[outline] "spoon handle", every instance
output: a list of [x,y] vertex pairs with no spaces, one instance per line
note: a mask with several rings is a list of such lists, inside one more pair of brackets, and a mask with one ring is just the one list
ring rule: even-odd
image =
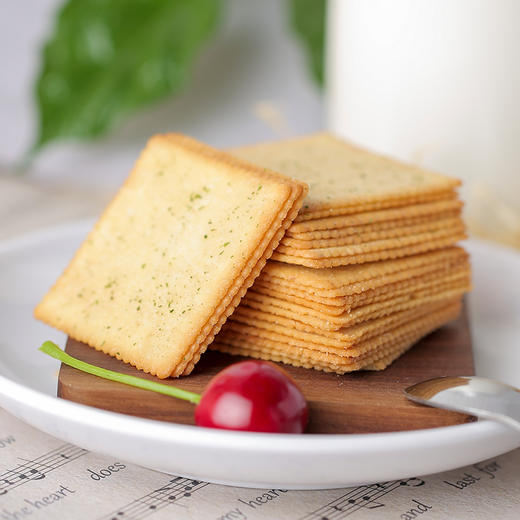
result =
[[476,376],[447,376],[424,381],[405,389],[406,396],[416,402],[427,405],[471,414],[481,418],[497,420],[520,432],[520,390],[516,388],[498,381]]

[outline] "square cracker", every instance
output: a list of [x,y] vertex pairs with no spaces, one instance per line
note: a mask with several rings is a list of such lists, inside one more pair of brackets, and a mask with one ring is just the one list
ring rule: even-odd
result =
[[[377,222],[370,224],[355,226],[341,227],[334,229],[323,229],[302,233],[292,233],[290,228],[287,232],[285,236],[291,238],[306,241],[348,237],[348,236],[368,233],[373,232],[379,232],[386,231],[391,229],[418,225],[431,222],[435,219],[455,218],[461,215],[461,210],[442,212],[434,216],[423,216],[383,222]],[[319,220],[305,222],[308,223],[319,222]],[[334,220],[332,219],[321,219],[324,220]]]
[[295,249],[320,249],[343,246],[364,244],[376,241],[385,240],[407,236],[412,236],[420,235],[427,232],[433,232],[445,230],[450,230],[461,225],[462,219],[456,216],[449,218],[443,218],[435,219],[430,221],[415,223],[411,225],[399,226],[395,226],[382,230],[374,231],[372,230],[355,232],[342,237],[319,239],[297,239],[285,235],[281,241],[280,245]]
[[458,180],[435,173],[379,155],[357,147],[326,133],[321,133],[282,141],[260,144],[233,149],[230,153],[254,163],[300,179],[310,185],[309,194],[297,220],[299,221],[336,215],[341,215],[376,209],[401,206],[445,198],[453,195],[453,190],[460,184]]
[[444,269],[438,269],[425,274],[389,283],[373,289],[369,289],[359,294],[325,298],[317,296],[312,293],[270,283],[260,283],[258,278],[248,292],[246,298],[261,295],[276,298],[280,303],[284,302],[299,305],[328,316],[337,316],[357,308],[412,293],[416,291],[432,288],[444,283],[448,279],[458,279],[465,276],[469,277],[471,273],[469,262],[461,262],[452,266],[451,271]]
[[251,165],[182,135],[166,134],[151,138],[127,180],[86,239],[65,271],[35,310],[35,316],[78,340],[161,378],[189,373],[215,335],[257,276],[300,208],[307,189],[305,185],[284,176]]
[[403,225],[408,225],[420,222],[429,221],[449,216],[455,216],[460,215],[463,206],[462,202],[453,196],[449,199],[375,211],[370,211],[334,217],[326,217],[292,224],[288,230],[287,235],[296,238],[307,240],[318,238],[324,238],[340,236],[343,231],[352,229],[358,232],[386,229]]
[[[412,277],[432,270],[430,266],[435,270],[441,268],[450,269],[452,265],[461,261],[467,261],[469,256],[465,250],[460,247],[454,246],[447,248],[407,257],[381,262],[377,262],[318,270],[306,267],[287,264],[270,260],[265,267],[259,279],[282,285],[291,288],[298,288],[323,297],[343,296],[363,292],[381,285]],[[424,267],[428,270],[417,272],[415,271]],[[399,272],[399,278],[395,278]]]
[[338,314],[326,314],[320,309],[275,297],[249,291],[239,307],[233,315],[233,320],[250,308],[271,315],[273,321],[283,323],[279,317],[291,319],[293,323],[289,326],[302,330],[312,330],[318,328],[324,331],[332,331],[361,322],[365,320],[395,312],[398,308],[402,309],[420,306],[426,302],[441,299],[449,294],[458,295],[471,290],[471,279],[468,271],[435,283],[430,282],[414,287],[409,287],[397,294],[385,294],[383,299],[360,305]]
[[434,243],[438,240],[456,235],[460,236],[464,235],[465,227],[462,219],[456,219],[452,226],[430,231],[384,239],[370,241],[356,244],[318,248],[299,249],[294,247],[281,244],[277,247],[277,252],[297,257],[317,259],[323,258],[346,257],[401,248],[414,245]]
[[[295,255],[281,252],[277,249],[271,257],[276,261],[318,269],[390,260],[448,247],[468,237],[463,230],[454,230],[453,234],[428,240],[421,237],[420,242],[379,250],[380,245],[375,242],[359,246],[343,246],[330,249],[330,253],[323,249],[301,251],[308,251],[305,255],[301,254]],[[379,249],[365,252],[353,253],[354,249],[362,247],[369,249],[373,247]],[[410,241],[419,240],[414,237],[410,237]],[[404,237],[400,242],[405,242],[408,237]],[[333,254],[326,258],[325,254]],[[390,240],[377,242],[391,242]]]
[[254,336],[243,335],[230,331],[221,333],[210,348],[235,355],[248,356],[263,359],[282,362],[287,364],[342,374],[355,370],[363,369],[372,370],[382,370],[403,353],[422,337],[444,324],[456,318],[460,312],[461,304],[457,302],[451,304],[436,312],[430,312],[421,318],[396,328],[384,336],[368,340],[361,351],[366,352],[353,358],[341,356],[332,352],[323,352],[311,348],[293,347],[264,339],[259,343]]
[[464,292],[463,288],[459,290],[445,293],[440,295],[440,300],[423,301],[419,307],[401,310],[396,306],[395,312],[372,319],[367,320],[352,326],[347,326],[334,331],[326,332],[319,327],[304,331],[291,326],[291,323],[296,323],[294,319],[285,320],[281,319],[277,320],[276,316],[270,315],[274,320],[267,320],[269,313],[255,311],[251,312],[256,319],[246,319],[242,314],[235,316],[226,323],[226,329],[249,334],[262,338],[268,338],[281,343],[301,347],[308,345],[322,345],[328,348],[348,349],[353,347],[362,341],[371,337],[383,335],[388,331],[401,324],[408,323],[436,307],[442,308],[449,301],[459,300]]
[[413,321],[397,322],[382,333],[368,337],[349,347],[342,347],[334,346],[323,343],[317,343],[302,341],[297,344],[292,341],[284,341],[283,336],[273,337],[261,336],[252,328],[250,333],[246,330],[232,330],[227,323],[217,338],[226,337],[231,344],[237,344],[237,337],[248,337],[247,343],[254,345],[258,348],[273,348],[290,352],[299,355],[306,352],[315,354],[323,358],[338,356],[348,362],[354,359],[364,357],[373,353],[393,347],[398,339],[408,336],[420,327],[421,323],[430,321],[431,317],[443,313],[446,309],[461,304],[456,300],[446,300],[442,305],[428,306],[420,312],[415,313]]

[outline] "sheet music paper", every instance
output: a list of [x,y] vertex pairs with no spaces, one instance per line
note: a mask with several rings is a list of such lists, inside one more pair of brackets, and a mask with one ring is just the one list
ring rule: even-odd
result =
[[517,519],[520,514],[520,450],[460,469],[431,476],[415,476],[405,479],[349,488],[321,491],[290,491],[282,489],[260,490],[215,485],[145,469],[111,457],[101,456],[47,435],[27,425],[0,409],[0,520],[46,519],[103,520],[164,520],[179,519],[242,520],[251,519],[330,520],[403,519]]

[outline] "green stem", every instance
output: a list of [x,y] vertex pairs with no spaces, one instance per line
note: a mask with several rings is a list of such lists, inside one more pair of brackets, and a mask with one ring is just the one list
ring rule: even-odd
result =
[[82,371],[102,378],[132,386],[146,390],[152,391],[173,397],[185,400],[195,404],[200,403],[201,395],[196,393],[145,379],[105,369],[85,362],[71,356],[63,351],[54,343],[50,341],[45,341],[39,349],[43,352],[67,365]]

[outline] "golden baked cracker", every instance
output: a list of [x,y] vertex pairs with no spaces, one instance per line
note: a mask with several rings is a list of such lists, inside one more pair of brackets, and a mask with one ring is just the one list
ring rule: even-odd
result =
[[35,310],[36,317],[97,349],[162,378],[188,372],[256,277],[298,210],[307,189],[303,184],[248,164],[184,136],[169,134],[152,137],[129,177],[59,279]]
[[[328,305],[314,301],[309,299],[301,298],[271,290],[267,290],[260,292],[250,290],[249,295],[254,299],[254,294],[259,294],[278,299],[278,305],[283,305],[283,302],[298,305],[324,316],[339,316],[345,313],[351,312],[367,305],[372,305],[415,293],[420,290],[426,288],[435,288],[441,285],[443,281],[438,281],[432,276],[431,282],[426,280],[422,283],[415,284],[411,283],[401,282],[394,291],[387,290],[387,286],[380,288],[385,290],[368,291],[359,295],[337,298],[340,303],[336,305],[336,299],[334,301],[334,305]],[[467,278],[470,279],[470,269],[466,273]],[[462,277],[462,274],[456,277]]]
[[[457,286],[447,287],[434,293],[421,295],[414,299],[402,297],[379,304],[373,304],[378,308],[358,308],[349,315],[345,315],[345,320],[328,321],[312,316],[301,315],[297,317],[285,315],[277,309],[277,313],[272,313],[267,310],[261,310],[254,307],[241,307],[233,317],[234,321],[255,325],[254,320],[261,319],[270,324],[257,322],[257,327],[276,330],[280,327],[291,327],[291,331],[288,335],[298,335],[299,331],[316,333],[331,338],[335,338],[338,331],[372,320],[388,316],[396,312],[417,309],[426,304],[432,304],[436,302],[461,296],[471,290],[471,285],[462,283]],[[247,310],[252,311],[248,317]]]
[[[420,290],[414,290],[380,301],[374,302],[354,308],[340,315],[323,314],[315,309],[285,302],[279,303],[272,300],[259,301],[249,298],[244,301],[233,317],[240,322],[240,316],[249,312],[252,321],[257,317],[289,327],[306,331],[323,330],[324,334],[334,335],[333,331],[398,311],[414,308],[452,296],[459,296],[471,290],[471,283],[469,273],[460,278]],[[267,319],[264,315],[271,316]]]
[[277,249],[277,252],[293,256],[298,256],[315,259],[341,257],[353,255],[357,255],[400,248],[412,245],[433,242],[436,240],[451,236],[457,233],[464,233],[465,226],[461,219],[457,219],[457,222],[450,227],[416,234],[409,236],[402,236],[346,246],[329,247],[313,249],[298,249],[280,244]]
[[433,222],[437,220],[443,219],[460,217],[462,213],[460,209],[456,211],[448,211],[431,216],[419,217],[390,221],[380,222],[356,226],[341,227],[341,228],[312,231],[305,233],[294,233],[288,230],[285,236],[289,238],[305,241],[317,240],[336,239],[349,237],[353,235],[362,235],[371,233],[387,231],[396,228],[416,226]]
[[419,236],[425,233],[443,230],[451,230],[454,228],[461,227],[462,222],[460,217],[433,220],[410,226],[394,227],[386,230],[378,231],[372,231],[335,238],[307,240],[302,240],[284,236],[279,245],[298,250],[331,248],[341,246],[356,245],[397,238],[408,236]]
[[359,362],[377,353],[386,352],[394,347],[395,342],[399,341],[406,336],[392,337],[391,341],[382,336],[371,341],[369,340],[358,345],[347,349],[343,349],[313,344],[309,344],[301,347],[297,347],[280,343],[272,340],[234,331],[227,331],[216,339],[219,343],[226,343],[235,347],[276,352],[282,352],[288,356],[299,357],[303,354],[321,361],[341,358],[340,363],[347,364]]
[[[365,291],[359,294],[349,295],[341,297],[321,298],[307,292],[294,290],[290,291],[286,288],[273,285],[255,284],[250,290],[252,294],[261,294],[314,309],[328,315],[338,315],[363,305],[382,301],[414,291],[421,287],[432,285],[438,280],[438,277],[444,276],[444,271],[439,270],[421,277],[412,278]],[[460,268],[454,266],[454,269],[461,273],[464,266],[461,264]],[[464,272],[470,273],[469,267],[466,267]]]
[[339,357],[337,361],[349,363],[355,358],[360,358],[369,356],[374,352],[391,349],[401,340],[416,335],[427,327],[444,320],[448,317],[452,318],[457,316],[460,311],[461,305],[461,300],[454,300],[443,305],[439,305],[435,308],[427,308],[422,314],[418,313],[413,321],[404,322],[382,334],[376,335],[359,342],[356,345],[344,348],[333,347],[309,342],[296,346],[286,343],[237,331],[229,330],[229,322],[216,339],[220,341],[227,342],[235,346],[247,345],[253,348],[260,348],[268,350],[280,350],[295,356],[303,354],[323,360]]
[[404,207],[410,205],[453,199],[457,198],[458,194],[454,189],[450,190],[428,193],[412,196],[408,196],[400,198],[390,198],[372,202],[368,202],[342,207],[338,207],[320,210],[310,213],[299,214],[295,221],[297,223],[337,216],[350,215],[372,211],[378,211],[386,209]]
[[462,247],[454,246],[384,262],[377,262],[319,270],[269,260],[257,281],[272,281],[288,287],[298,287],[302,289],[324,297],[359,293],[370,288],[378,287],[379,282],[390,283],[395,280],[391,277],[400,273],[404,273],[405,279],[414,270],[414,276],[420,275],[415,270],[434,265],[436,270],[442,266],[450,267],[455,262],[469,257]]
[[415,306],[410,302],[404,302],[405,305],[396,304],[395,308],[383,309],[380,314],[375,313],[374,317],[365,319],[335,330],[327,330],[319,325],[315,326],[310,320],[303,324],[294,318],[289,319],[265,312],[250,309],[249,313],[243,309],[232,316],[228,326],[230,330],[272,339],[297,346],[310,343],[332,347],[341,348],[351,347],[366,339],[385,332],[403,323],[410,321],[423,314],[427,308],[431,310],[443,305],[448,301],[459,300],[464,293],[464,289],[458,288],[451,290],[443,291],[437,295],[421,298],[421,302]]
[[[451,235],[433,240],[411,245],[403,246],[390,249],[343,256],[309,258],[301,256],[296,256],[275,251],[272,256],[272,259],[282,262],[309,267],[317,269],[341,266],[399,258],[442,248],[453,245],[462,240],[468,237],[463,231],[455,232]],[[346,248],[355,246],[343,246]]]
[[[331,232],[352,228],[357,229],[366,227],[367,231],[373,226],[379,225],[386,226],[390,225],[395,226],[405,222],[425,221],[436,219],[442,216],[460,214],[463,204],[453,193],[452,198],[444,199],[437,201],[376,211],[370,211],[336,217],[331,217],[294,223],[289,228],[287,234],[295,238],[307,239],[320,238],[328,238],[322,235],[312,236],[313,233],[330,231]],[[381,229],[374,226],[374,230]]]
[[251,162],[300,179],[308,183],[310,187],[309,194],[299,215],[299,219],[310,218],[324,214],[343,214],[352,208],[377,207],[394,207],[432,199],[440,194],[444,197],[460,184],[458,180],[424,170],[356,147],[328,134],[323,133],[286,140],[232,149],[231,153]]
[[285,326],[280,326],[257,319],[257,324],[247,325],[231,319],[227,325],[227,330],[244,333],[261,338],[268,338],[282,343],[300,347],[307,345],[324,345],[331,348],[350,348],[370,337],[380,334],[418,317],[425,312],[424,307],[395,313],[378,319],[367,321],[351,327],[346,327],[336,331],[331,337],[321,334],[321,328],[317,328],[312,332],[305,332],[295,329],[286,331]]
[[447,305],[416,316],[415,322],[402,324],[380,335],[365,339],[354,346],[346,348],[341,348],[312,343],[303,343],[297,346],[271,339],[229,329],[226,323],[226,329],[217,337],[218,341],[227,343],[237,347],[246,346],[250,348],[281,351],[287,354],[296,357],[303,355],[311,356],[316,360],[326,361],[332,359],[339,363],[347,363],[356,362],[394,349],[398,343],[415,335],[426,327],[431,326],[432,321],[438,322],[440,316],[445,317],[447,312],[452,313],[461,303],[455,302],[446,302]]
[[261,305],[248,306],[243,303],[235,311],[231,318],[232,321],[284,334],[292,337],[301,338],[301,332],[314,334],[335,340],[342,337],[344,329],[397,313],[408,310],[421,309],[425,305],[435,304],[439,301],[459,297],[466,292],[469,285],[461,285],[444,289],[431,294],[421,295],[413,299],[405,297],[396,298],[391,301],[383,302],[383,305],[377,304],[375,309],[362,307],[344,316],[344,320],[338,319],[328,323],[326,319],[310,315],[292,315],[288,312],[284,313],[285,309],[274,308],[275,312],[271,312],[269,307],[260,309]]
[[[279,229],[273,234],[271,239],[266,248],[263,256],[252,270],[245,280],[243,285],[224,310],[222,319],[213,326],[203,346],[186,365],[180,375],[189,375],[205,350],[219,331],[222,325],[238,305],[248,289],[251,287],[265,265],[269,257],[276,247],[293,220],[297,215],[307,191],[307,186],[300,184],[301,188],[298,198],[294,200],[290,199],[288,203],[292,203],[292,207],[290,207],[285,218],[283,220]],[[289,207],[286,203],[286,208]]]
[[456,304],[446,309],[445,310],[444,316],[435,316],[434,321],[430,322],[430,326],[425,328],[422,332],[417,332],[413,335],[409,336],[406,341],[400,341],[393,350],[389,350],[386,355],[376,360],[368,361],[366,358],[364,361],[363,370],[367,370],[376,371],[383,370],[408,350],[419,340],[434,330],[458,318],[462,306],[460,301]]
[[325,353],[306,348],[298,348],[286,346],[282,346],[275,342],[264,340],[262,344],[258,344],[252,337],[242,336],[226,332],[220,334],[209,348],[232,354],[283,362],[288,364],[343,374],[355,370],[363,369],[378,370],[384,368],[412,346],[422,337],[446,323],[456,318],[460,312],[461,304],[457,302],[439,311],[424,316],[420,322],[414,322],[403,326],[386,335],[383,339],[377,338],[373,340],[375,344],[379,343],[379,347],[368,349],[366,354],[357,357],[351,358],[331,353]]
[[448,269],[438,269],[421,276],[412,277],[396,282],[384,285],[375,289],[370,289],[358,294],[340,297],[326,298],[320,298],[308,292],[295,290],[273,284],[264,285],[257,282],[251,287],[247,294],[252,300],[257,295],[273,298],[280,306],[285,303],[295,304],[309,308],[326,315],[336,316],[350,311],[363,305],[370,304],[413,293],[419,290],[436,287],[449,281],[470,276],[471,270],[468,262],[461,262],[452,266]]
[[[364,304],[383,300],[400,295],[422,283],[427,283],[429,279],[445,276],[446,270],[441,268],[421,276],[416,276],[389,283],[378,285],[374,288],[367,287],[367,281],[357,285],[365,285],[367,288],[361,292],[343,296],[321,297],[307,291],[300,290],[290,287],[273,284],[256,282],[253,289],[255,293],[264,294],[294,303],[298,303],[318,310],[322,309],[327,314],[337,315]],[[460,271],[464,270],[471,272],[468,264],[453,265],[453,270]]]

